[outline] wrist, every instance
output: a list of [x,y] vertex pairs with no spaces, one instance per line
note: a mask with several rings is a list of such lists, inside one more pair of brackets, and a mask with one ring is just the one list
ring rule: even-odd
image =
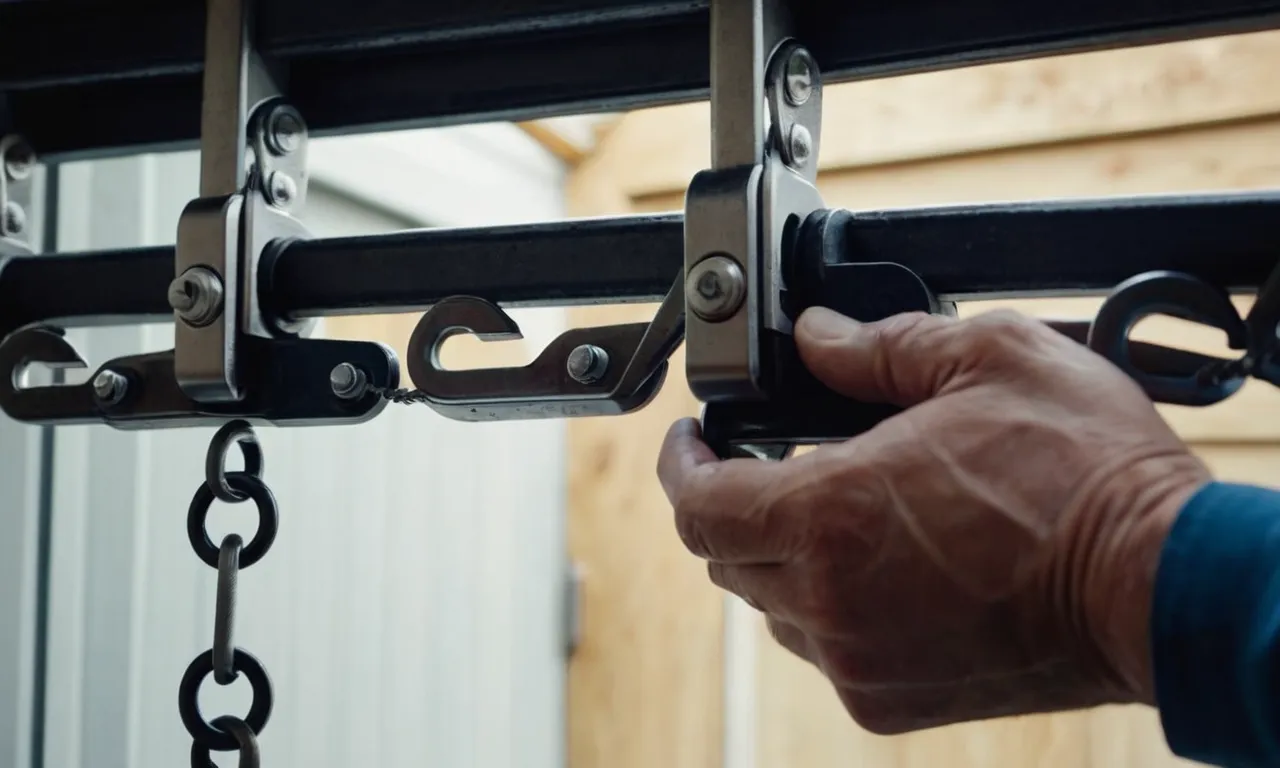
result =
[[1135,466],[1126,481],[1127,491],[1117,494],[1106,514],[1111,520],[1092,565],[1093,577],[1086,580],[1087,630],[1106,669],[1104,674],[1118,690],[1118,698],[1126,702],[1155,705],[1155,698],[1150,631],[1154,591],[1163,547],[1178,516],[1189,500],[1212,479],[1202,463],[1190,454]]

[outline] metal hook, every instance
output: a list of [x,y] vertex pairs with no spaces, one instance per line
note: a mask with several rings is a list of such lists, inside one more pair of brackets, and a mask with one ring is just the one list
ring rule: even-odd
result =
[[40,327],[20,331],[11,335],[0,344],[0,371],[4,380],[0,384],[0,407],[14,420],[35,423],[85,423],[98,420],[100,413],[91,384],[75,385],[48,385],[24,388],[19,385],[20,378],[31,365],[41,364],[54,369],[78,369],[87,367],[85,360],[65,338],[60,328]]
[[471,370],[445,370],[439,363],[439,348],[450,337],[467,332],[487,341],[522,338],[517,323],[497,305],[476,297],[452,297],[437,304],[421,318],[409,342],[407,367],[412,381],[429,405],[443,415],[462,421],[483,421],[616,415],[640,409],[654,397],[665,379],[668,357],[683,338],[684,320],[682,281],[676,281],[653,322],[568,330],[556,339],[528,366]]
[[1137,381],[1152,399],[1158,402],[1194,406],[1212,405],[1233,396],[1243,385],[1247,375],[1238,362],[1209,356],[1200,356],[1205,363],[1193,373],[1182,375],[1155,372],[1142,366],[1129,339],[1132,329],[1142,320],[1153,315],[1162,314],[1219,329],[1227,333],[1229,348],[1243,350],[1248,348],[1250,332],[1226,292],[1191,275],[1168,271],[1156,271],[1142,274],[1121,283],[1103,304],[1089,330],[1088,346],[1111,361]]

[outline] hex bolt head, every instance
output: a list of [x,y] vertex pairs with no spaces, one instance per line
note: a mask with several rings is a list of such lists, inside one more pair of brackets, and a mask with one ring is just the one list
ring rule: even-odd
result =
[[352,364],[343,362],[332,369],[329,377],[331,388],[335,396],[341,399],[348,400],[358,399],[364,395],[367,390],[368,379],[364,371]]
[[204,327],[213,322],[222,312],[224,292],[222,282],[218,275],[206,267],[193,267],[174,279],[170,284],[167,295],[169,304],[181,320],[193,327]]
[[267,187],[267,196],[270,203],[278,207],[286,207],[296,199],[298,192],[297,185],[293,178],[283,171],[275,171],[269,176]]
[[811,132],[804,126],[796,123],[792,128],[789,139],[789,143],[791,155],[791,165],[797,168],[803,168],[811,158],[813,151],[813,142]]
[[266,128],[266,138],[268,147],[274,154],[283,156],[298,151],[302,145],[306,130],[300,115],[290,107],[282,106],[273,111],[269,117]]
[[119,373],[109,369],[104,369],[95,376],[92,382],[92,386],[96,400],[105,405],[116,405],[122,401],[128,389],[128,379]]
[[797,107],[806,103],[813,94],[815,75],[817,68],[816,63],[811,54],[805,48],[796,48],[790,54],[786,63],[784,78],[785,82],[784,92],[787,102]]
[[3,215],[0,219],[0,236],[11,235],[20,235],[25,231],[27,221],[24,209],[16,202],[10,201],[4,205]]
[[27,179],[34,169],[36,162],[35,152],[30,145],[22,141],[12,144],[4,154],[3,161],[3,171],[11,181],[20,181]]
[[721,322],[730,318],[738,311],[746,296],[746,286],[745,275],[736,261],[726,255],[712,255],[697,264],[689,270],[685,286],[687,307],[695,314],[707,322]]
[[572,350],[567,359],[566,367],[568,375],[575,381],[581,384],[589,385],[598,383],[604,379],[607,373],[609,364],[609,356],[606,350],[594,345],[581,345]]

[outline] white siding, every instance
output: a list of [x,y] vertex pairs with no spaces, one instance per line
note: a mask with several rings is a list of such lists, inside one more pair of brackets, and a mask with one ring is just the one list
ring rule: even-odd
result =
[[[280,503],[282,528],[272,552],[241,576],[236,642],[263,660],[276,686],[276,707],[261,741],[266,765],[351,766],[546,766],[562,766],[564,719],[561,619],[564,563],[562,424],[467,425],[447,421],[426,410],[392,406],[373,422],[356,427],[262,430],[268,480]],[[185,535],[186,506],[200,479],[210,429],[125,433],[102,427],[59,428],[56,439],[46,765],[62,768],[145,768],[186,764],[190,742],[176,714],[176,690],[185,666],[211,643],[215,573],[192,554]],[[354,145],[324,141],[314,153],[317,180],[355,190],[375,206],[360,207],[318,188],[310,213],[319,236],[425,224],[501,223],[559,215],[559,175],[552,166],[521,166],[503,158],[523,137],[489,127],[475,135],[453,128],[450,141],[469,136],[474,145],[468,180],[436,215],[404,184],[398,201],[363,193],[335,158]],[[195,191],[195,157],[173,154],[64,167],[62,250],[172,241],[179,210]],[[173,338],[170,326],[76,332],[93,366],[108,357],[167,347]],[[417,177],[420,191],[441,185],[428,158],[389,167],[365,155],[361,179]],[[249,696],[244,681],[222,690],[208,680],[201,701],[211,714],[246,711]],[[253,513],[244,506],[215,505],[211,534],[253,530]],[[545,339],[559,331],[559,312],[522,313],[530,338]],[[537,188],[524,206],[510,191]],[[354,140],[378,148],[378,139]]]

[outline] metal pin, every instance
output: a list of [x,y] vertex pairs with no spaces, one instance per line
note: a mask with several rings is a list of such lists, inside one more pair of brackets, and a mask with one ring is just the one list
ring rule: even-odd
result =
[[720,322],[733,316],[741,305],[746,295],[745,275],[736,261],[724,255],[714,255],[700,262],[689,271],[685,288],[688,308],[708,322]]
[[367,376],[364,371],[349,363],[344,362],[334,367],[330,374],[330,384],[334,395],[341,399],[349,400],[361,398],[365,393],[367,386]]
[[92,385],[95,396],[100,403],[107,405],[115,405],[122,401],[128,389],[128,378],[110,369],[104,369],[95,376]]
[[172,281],[168,290],[168,300],[171,307],[184,322],[193,327],[203,327],[209,324],[221,314],[223,303],[223,288],[222,281],[216,273],[205,267],[193,267]]
[[576,382],[588,385],[600,382],[606,375],[609,363],[609,356],[606,350],[594,345],[582,345],[575,348],[568,357],[566,366],[569,376]]

